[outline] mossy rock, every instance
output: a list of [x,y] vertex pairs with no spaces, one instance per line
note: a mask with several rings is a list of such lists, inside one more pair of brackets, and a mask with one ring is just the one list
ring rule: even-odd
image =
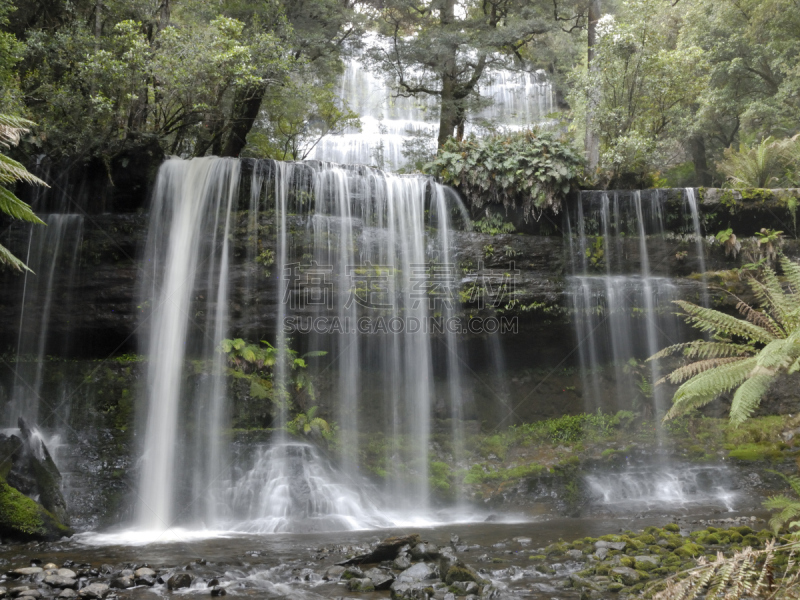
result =
[[643,534],[638,536],[637,540],[647,546],[655,545],[656,541],[654,536],[650,534]]
[[703,538],[699,538],[698,541],[703,544],[708,545],[719,545],[721,541],[717,534],[712,534],[707,535]]
[[611,582],[607,587],[608,592],[616,593],[620,591],[626,587],[622,584],[617,582]]
[[472,581],[473,582],[477,580],[473,572],[469,569],[465,567],[455,565],[448,569],[445,579],[446,585],[451,585],[456,582]]
[[584,542],[579,540],[572,543],[571,546],[572,549],[583,550],[584,546]]
[[59,522],[57,518],[39,504],[3,481],[0,481],[0,536],[20,541],[37,540],[56,540],[62,537],[72,535],[73,531]]
[[595,569],[595,574],[599,576],[606,576],[609,574],[610,570],[610,566],[606,564],[599,564]]
[[629,544],[633,546],[635,549],[640,551],[646,548],[648,544],[645,542],[641,540],[634,539],[629,541]]
[[648,561],[635,561],[635,567],[637,571],[641,571],[646,572],[654,571],[658,566],[652,562]]
[[739,527],[738,527],[730,528],[743,536],[745,536],[749,535],[753,533],[753,531],[750,527],[746,526],[741,526]]
[[657,527],[653,526],[649,526],[644,529],[644,533],[655,537],[659,536],[661,534],[661,530]]
[[595,575],[595,569],[593,568],[588,568],[590,569],[585,569],[576,573],[577,576],[584,578],[590,577],[594,575]]
[[655,575],[662,576],[666,576],[672,573],[674,571],[673,570],[667,567],[661,566],[663,567],[658,567],[653,569],[652,572]]
[[644,583],[639,583],[631,587],[629,593],[631,594],[635,594],[639,592],[644,589],[645,585]]
[[640,578],[646,580],[650,578],[650,577],[649,573],[639,568],[635,569]]
[[744,536],[742,543],[746,545],[754,548],[760,546],[762,543],[760,539],[754,534]]
[[635,564],[635,560],[634,559],[630,557],[625,556],[620,559],[620,562],[623,566],[633,568]]
[[667,567],[674,568],[678,567],[683,562],[681,558],[673,554],[666,557],[663,561],[663,565]]
[[545,560],[547,556],[539,554],[541,555],[533,555],[529,556],[529,560]]
[[673,554],[681,558],[694,558],[701,555],[705,553],[705,548],[698,544],[691,543],[687,543],[682,546],[674,551]]
[[679,525],[674,523],[670,523],[670,524],[665,525],[663,529],[669,532],[678,533],[680,532],[680,527]]

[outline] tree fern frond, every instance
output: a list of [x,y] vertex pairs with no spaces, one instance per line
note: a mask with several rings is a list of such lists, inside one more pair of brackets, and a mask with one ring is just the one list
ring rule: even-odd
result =
[[752,346],[727,342],[717,342],[701,340],[697,340],[687,346],[690,346],[684,351],[684,355],[688,358],[723,358],[733,356],[745,356],[752,355],[756,349]]
[[23,262],[18,259],[6,248],[0,244],[0,265],[6,265],[20,271],[25,271],[34,272],[26,266]]
[[14,194],[4,187],[0,186],[0,212],[4,213],[14,218],[37,224],[45,224],[33,211],[30,206],[17,198]]
[[730,422],[735,425],[740,424],[746,420],[759,405],[764,393],[768,390],[770,386],[776,377],[774,374],[757,374],[751,376],[738,387],[733,397],[730,413]]
[[26,133],[36,124],[26,119],[12,115],[4,114],[0,114],[0,145],[7,147],[12,146],[17,146],[23,133]]
[[743,301],[740,300],[735,308],[744,316],[747,321],[765,329],[771,333],[774,337],[785,337],[786,333],[777,322],[768,315],[753,308]]
[[713,309],[704,308],[686,301],[679,300],[675,301],[686,313],[685,320],[701,331],[734,335],[766,344],[776,339],[770,332],[753,324]]
[[646,359],[646,362],[666,357],[686,348],[691,346],[696,342],[689,342],[672,345],[667,347]]
[[793,261],[784,255],[780,255],[779,261],[785,277],[793,289],[794,294],[800,294],[800,264]]
[[714,358],[697,361],[674,370],[673,372],[657,381],[656,386],[667,381],[674,384],[680,383],[698,374],[721,365],[743,360],[747,357],[727,357],[725,358]]
[[20,163],[0,153],[0,183],[7,185],[15,183],[17,181],[23,181],[35,185],[48,186],[45,182],[31,173]]

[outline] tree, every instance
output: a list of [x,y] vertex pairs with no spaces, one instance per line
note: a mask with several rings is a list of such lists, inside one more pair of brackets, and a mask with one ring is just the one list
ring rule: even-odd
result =
[[597,23],[597,39],[593,47],[593,69],[576,68],[568,98],[576,125],[586,123],[589,115],[600,141],[600,166],[606,173],[607,182],[626,187],[651,184],[647,177],[656,167],[677,163],[686,151],[680,142],[693,132],[693,106],[706,80],[703,53],[699,46],[678,46],[678,37],[682,24],[681,9],[659,0],[632,0],[622,5],[617,15],[604,15]]
[[[45,224],[34,213],[29,205],[18,199],[8,187],[19,181],[37,185],[47,185],[45,182],[28,172],[22,164],[0,153],[0,212],[14,218],[37,224]],[[29,131],[29,127],[34,126],[32,122],[15,116],[0,114],[0,146],[8,148],[19,143],[21,135]],[[19,270],[30,270],[23,262],[18,259],[4,246],[0,245],[0,264],[7,265]]]
[[647,360],[654,360],[681,352],[691,362],[675,370],[657,383],[668,382],[680,385],[673,397],[673,405],[664,418],[670,419],[706,405],[721,395],[734,390],[730,412],[730,423],[739,424],[746,420],[758,406],[764,394],[781,373],[794,373],[800,370],[800,265],[781,255],[780,263],[789,285],[788,289],[783,288],[774,271],[768,266],[763,267],[762,282],[752,277],[749,283],[762,308],[756,310],[742,300],[736,305],[743,319],[684,301],[675,301],[683,310],[686,321],[699,330],[713,336],[711,340],[697,340],[667,347]]
[[433,96],[440,100],[438,142],[439,148],[451,137],[462,138],[469,109],[481,102],[480,86],[493,66],[505,66],[514,58],[521,65],[521,52],[527,43],[550,30],[553,24],[541,5],[521,0],[386,0],[377,3],[376,24],[385,38],[371,48],[370,56],[392,79],[400,96]]

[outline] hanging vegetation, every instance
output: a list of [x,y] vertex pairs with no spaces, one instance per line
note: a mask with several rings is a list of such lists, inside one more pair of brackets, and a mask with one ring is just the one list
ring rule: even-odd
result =
[[550,209],[557,213],[565,196],[573,186],[581,169],[581,160],[577,152],[568,144],[557,139],[551,134],[531,130],[482,138],[471,137],[461,142],[451,139],[443,147],[434,161],[426,166],[426,171],[459,190],[466,198],[473,208],[478,209],[487,204],[501,204],[506,208],[521,208],[525,220],[546,209]]

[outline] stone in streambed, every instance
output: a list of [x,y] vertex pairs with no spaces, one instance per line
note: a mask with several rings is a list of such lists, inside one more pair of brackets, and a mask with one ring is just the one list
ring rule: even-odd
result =
[[426,563],[418,563],[399,574],[396,581],[401,583],[408,582],[416,582],[428,580],[437,579],[439,575],[437,568],[433,565]]
[[397,556],[393,562],[394,569],[403,570],[408,569],[412,564],[411,558],[407,553],[402,553]]
[[29,576],[38,574],[43,572],[43,569],[40,567],[33,566],[31,567],[26,567],[15,569],[9,574],[13,577],[16,576],[16,577]]
[[89,585],[79,591],[79,596],[82,598],[87,598],[91,600],[105,598],[109,593],[109,587],[107,584],[96,582]]
[[349,591],[358,592],[371,592],[375,590],[374,584],[372,580],[368,578],[350,578],[347,585]]
[[135,586],[134,577],[132,574],[123,574],[111,580],[110,587],[117,589],[128,589]]
[[181,589],[190,587],[192,583],[192,576],[187,573],[174,573],[167,581],[167,586],[169,590]]
[[35,589],[29,589],[24,591],[17,596],[19,598],[41,598],[42,594],[39,590]]
[[51,587],[56,588],[69,588],[73,589],[77,586],[77,582],[75,578],[61,576],[56,574],[48,575],[43,579],[44,583]]
[[436,545],[429,543],[420,543],[411,548],[410,553],[411,557],[416,560],[434,559],[438,557],[440,553],[438,548]]
[[226,596],[227,592],[225,588],[218,586],[214,586],[211,591],[211,597]]
[[584,561],[584,556],[582,551],[577,549],[573,549],[566,552],[566,556],[573,560],[578,561]]
[[364,575],[372,581],[375,590],[384,590],[389,589],[395,578],[393,574],[385,570],[377,568],[373,568],[365,572]]
[[323,579],[330,581],[338,581],[343,575],[345,571],[345,567],[336,565],[331,567],[327,569],[323,577]]
[[61,590],[58,596],[59,599],[69,599],[78,597],[78,593],[73,589],[69,588],[65,588]]
[[610,571],[610,575],[615,579],[628,586],[633,585],[639,582],[640,576],[634,569],[627,567],[616,567]]
[[134,579],[135,585],[139,585],[152,586],[156,583],[156,573],[154,570],[147,567],[142,567],[134,571]]

